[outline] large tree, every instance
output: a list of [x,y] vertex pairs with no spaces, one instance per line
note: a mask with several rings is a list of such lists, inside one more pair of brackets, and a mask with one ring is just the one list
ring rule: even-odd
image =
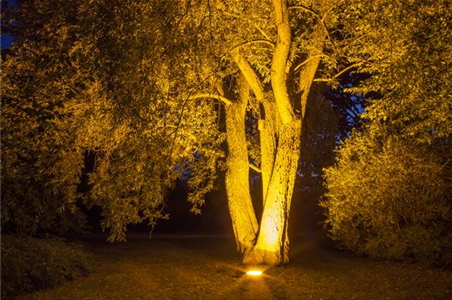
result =
[[[228,5],[217,3],[207,11],[212,25],[206,32],[212,32],[219,50],[206,59],[220,59],[224,62],[222,72],[212,80],[211,88],[225,104],[227,160],[226,187],[230,212],[238,250],[243,256],[243,262],[253,264],[280,264],[288,261],[288,223],[294,184],[299,164],[302,129],[311,88],[318,75],[326,75],[334,69],[336,62],[329,26],[334,26],[336,20],[333,13],[339,2],[323,1],[299,1],[290,5],[287,1],[260,2],[244,3],[232,1]],[[259,219],[255,213],[250,193],[249,172],[250,168],[261,173],[263,213]],[[256,145],[247,143],[247,136],[255,132],[256,126],[259,131]],[[322,60],[323,72],[318,72]],[[317,81],[329,81],[323,78]]]
[[[343,1],[256,1],[244,3],[240,1],[152,1],[70,1],[49,0],[45,1],[24,1],[19,7],[13,29],[28,28],[23,34],[16,30],[18,41],[3,65],[6,92],[2,102],[7,117],[2,129],[12,133],[2,138],[2,154],[27,165],[26,157],[16,155],[15,146],[24,148],[17,138],[26,135],[40,142],[30,142],[24,149],[39,154],[34,160],[37,172],[47,176],[35,178],[40,182],[51,182],[45,186],[50,192],[72,190],[70,203],[80,198],[75,189],[79,182],[84,155],[94,155],[96,163],[90,178],[91,190],[88,198],[103,208],[104,227],[111,229],[111,240],[124,239],[126,225],[147,219],[153,225],[156,218],[163,217],[162,208],[165,192],[177,178],[188,178],[191,191],[189,198],[196,212],[204,194],[212,188],[222,137],[227,137],[226,184],[229,207],[238,249],[245,263],[279,264],[288,261],[288,223],[294,184],[299,164],[302,128],[305,123],[312,86],[316,82],[333,82],[339,74],[336,48],[331,31],[338,23],[335,12]],[[263,213],[261,217],[256,217],[250,193],[249,168],[261,173]],[[217,102],[224,104],[225,135],[217,131]],[[24,174],[25,170],[17,170],[17,163],[1,166],[7,174]],[[52,131],[67,138],[59,140],[57,149],[52,146]],[[13,220],[14,208],[2,207],[2,212],[12,212],[7,220]],[[41,106],[48,107],[48,113],[42,118],[35,116],[45,111]],[[52,165],[50,169],[42,168],[42,161]],[[13,132],[15,121],[22,132]],[[16,177],[8,175],[16,183]],[[13,192],[6,195],[13,198]]]

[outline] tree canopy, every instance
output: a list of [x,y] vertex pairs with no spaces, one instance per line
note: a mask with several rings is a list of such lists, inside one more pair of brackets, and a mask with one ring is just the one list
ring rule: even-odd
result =
[[329,191],[323,205],[326,209],[326,223],[332,237],[348,248],[377,257],[404,259],[416,258],[450,264],[451,235],[447,228],[451,227],[451,138],[452,118],[450,97],[451,57],[447,55],[451,49],[450,32],[447,1],[363,1],[347,7],[344,13],[347,20],[344,31],[357,37],[357,41],[350,49],[350,54],[360,65],[358,70],[371,75],[361,86],[350,89],[359,93],[375,92],[377,96],[362,116],[368,120],[362,132],[354,131],[341,147],[336,158],[336,165],[326,170],[326,181]]
[[[203,195],[211,189],[215,175],[216,161],[223,156],[219,146],[223,138],[217,127],[218,118],[211,100],[192,98],[193,90],[199,88],[205,79],[196,80],[187,68],[192,63],[190,49],[195,36],[187,35],[186,39],[176,39],[184,29],[178,25],[184,14],[177,2],[157,1],[151,4],[138,1],[126,4],[121,1],[105,3],[101,1],[88,2],[70,1],[27,1],[20,5],[10,22],[17,41],[3,64],[2,119],[2,171],[3,179],[2,224],[10,225],[20,231],[28,229],[34,232],[39,228],[50,229],[54,224],[45,225],[43,214],[53,221],[56,213],[77,212],[76,203],[83,198],[77,190],[86,156],[95,155],[95,169],[89,176],[90,192],[88,205],[97,204],[103,208],[104,227],[110,229],[112,241],[124,239],[126,225],[147,219],[152,226],[156,219],[164,216],[161,210],[166,190],[172,187],[175,180],[189,174],[190,198],[195,210],[203,201]],[[54,208],[47,207],[46,202],[53,203]],[[32,205],[21,206],[22,200]]]

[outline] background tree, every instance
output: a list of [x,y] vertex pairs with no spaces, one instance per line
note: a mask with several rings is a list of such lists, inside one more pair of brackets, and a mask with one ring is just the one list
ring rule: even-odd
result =
[[[83,165],[82,155],[74,145],[75,127],[71,126],[63,109],[63,103],[74,98],[73,93],[62,86],[65,79],[74,75],[74,71],[66,68],[69,50],[72,44],[71,38],[77,33],[77,28],[67,24],[78,8],[71,1],[49,9],[51,2],[38,2],[27,1],[19,4],[22,9],[10,15],[8,10],[3,11],[2,25],[9,29],[19,45],[14,45],[2,63],[2,95],[1,100],[2,108],[1,137],[2,171],[2,231],[26,234],[58,233],[71,227],[80,228],[83,224],[83,218],[75,205],[77,196],[77,186]],[[54,20],[47,24],[46,20]]]
[[[108,222],[103,224],[115,232],[125,234],[126,224],[142,222],[144,216],[153,226],[156,219],[164,216],[161,212],[167,190],[173,187],[175,180],[188,174],[189,200],[193,205],[193,211],[197,213],[204,200],[203,196],[212,189],[216,173],[217,161],[222,155],[219,145],[222,141],[222,135],[217,129],[217,116],[210,101],[200,98],[192,99],[193,90],[203,85],[204,78],[193,78],[189,62],[193,61],[192,46],[196,41],[196,27],[190,27],[190,20],[186,20],[186,8],[177,1],[158,1],[151,4],[138,1],[133,3],[100,3],[86,11],[87,24],[93,24],[93,31],[98,33],[83,49],[91,46],[94,52],[99,53],[98,60],[94,60],[94,72],[101,65],[99,76],[103,84],[104,91],[112,103],[113,126],[126,128],[126,134],[110,149],[95,150],[101,155],[98,165],[90,179],[93,186],[91,197],[101,206]],[[132,41],[125,39],[126,35],[133,37]]]
[[[95,167],[89,181],[92,189],[85,199],[88,205],[95,204],[102,206],[104,219],[103,226],[111,230],[110,240],[124,240],[126,225],[147,220],[153,225],[156,218],[163,217],[162,207],[166,190],[189,170],[190,200],[194,205],[194,211],[203,201],[203,195],[212,188],[217,160],[223,155],[218,150],[223,136],[217,130],[217,117],[209,101],[190,99],[191,87],[199,85],[184,75],[184,62],[190,58],[190,52],[185,51],[185,43],[190,43],[190,34],[185,40],[179,39],[181,27],[177,26],[185,11],[178,2],[158,1],[151,4],[138,1],[130,3],[96,1],[92,2],[56,1],[20,1],[10,23],[16,42],[3,64],[2,119],[2,155],[7,163],[2,163],[2,227],[22,233],[26,233],[22,228],[29,227],[25,220],[32,218],[37,227],[44,227],[44,215],[48,215],[50,225],[56,220],[55,212],[60,212],[64,220],[68,217],[64,208],[69,205],[74,211],[76,201],[82,197],[77,191],[85,155],[95,155]],[[51,203],[62,209],[49,209]],[[33,210],[43,211],[36,215]],[[18,218],[22,213],[26,218]],[[16,197],[26,192],[23,197]],[[36,233],[36,228],[29,233]]]
[[328,197],[323,204],[326,209],[327,223],[331,236],[348,248],[375,256],[403,259],[414,258],[451,263],[450,250],[452,245],[450,231],[451,189],[450,137],[451,131],[450,72],[451,58],[445,54],[450,52],[450,28],[448,24],[448,3],[444,1],[383,1],[358,1],[344,9],[345,33],[356,37],[356,42],[350,49],[349,55],[359,63],[359,71],[371,75],[361,86],[352,90],[358,93],[377,92],[380,96],[366,110],[365,116],[369,121],[362,133],[354,132],[338,152],[337,164],[326,172]]

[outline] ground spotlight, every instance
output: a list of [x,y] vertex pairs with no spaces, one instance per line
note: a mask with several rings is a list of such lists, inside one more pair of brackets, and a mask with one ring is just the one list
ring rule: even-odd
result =
[[258,276],[262,275],[263,272],[260,270],[250,270],[246,272],[247,275],[252,276]]

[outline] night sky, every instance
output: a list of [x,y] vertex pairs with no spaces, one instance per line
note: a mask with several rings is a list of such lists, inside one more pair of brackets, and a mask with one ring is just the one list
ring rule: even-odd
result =
[[11,35],[7,34],[8,35],[2,35],[1,38],[1,48],[3,49],[10,48],[12,44],[12,42],[13,40]]
[[[3,49],[10,48],[12,44],[13,39],[11,35],[9,34],[4,35],[2,29],[1,42],[1,49]],[[6,3],[7,5],[15,7],[16,5],[15,1],[9,0],[3,0],[2,2]]]

